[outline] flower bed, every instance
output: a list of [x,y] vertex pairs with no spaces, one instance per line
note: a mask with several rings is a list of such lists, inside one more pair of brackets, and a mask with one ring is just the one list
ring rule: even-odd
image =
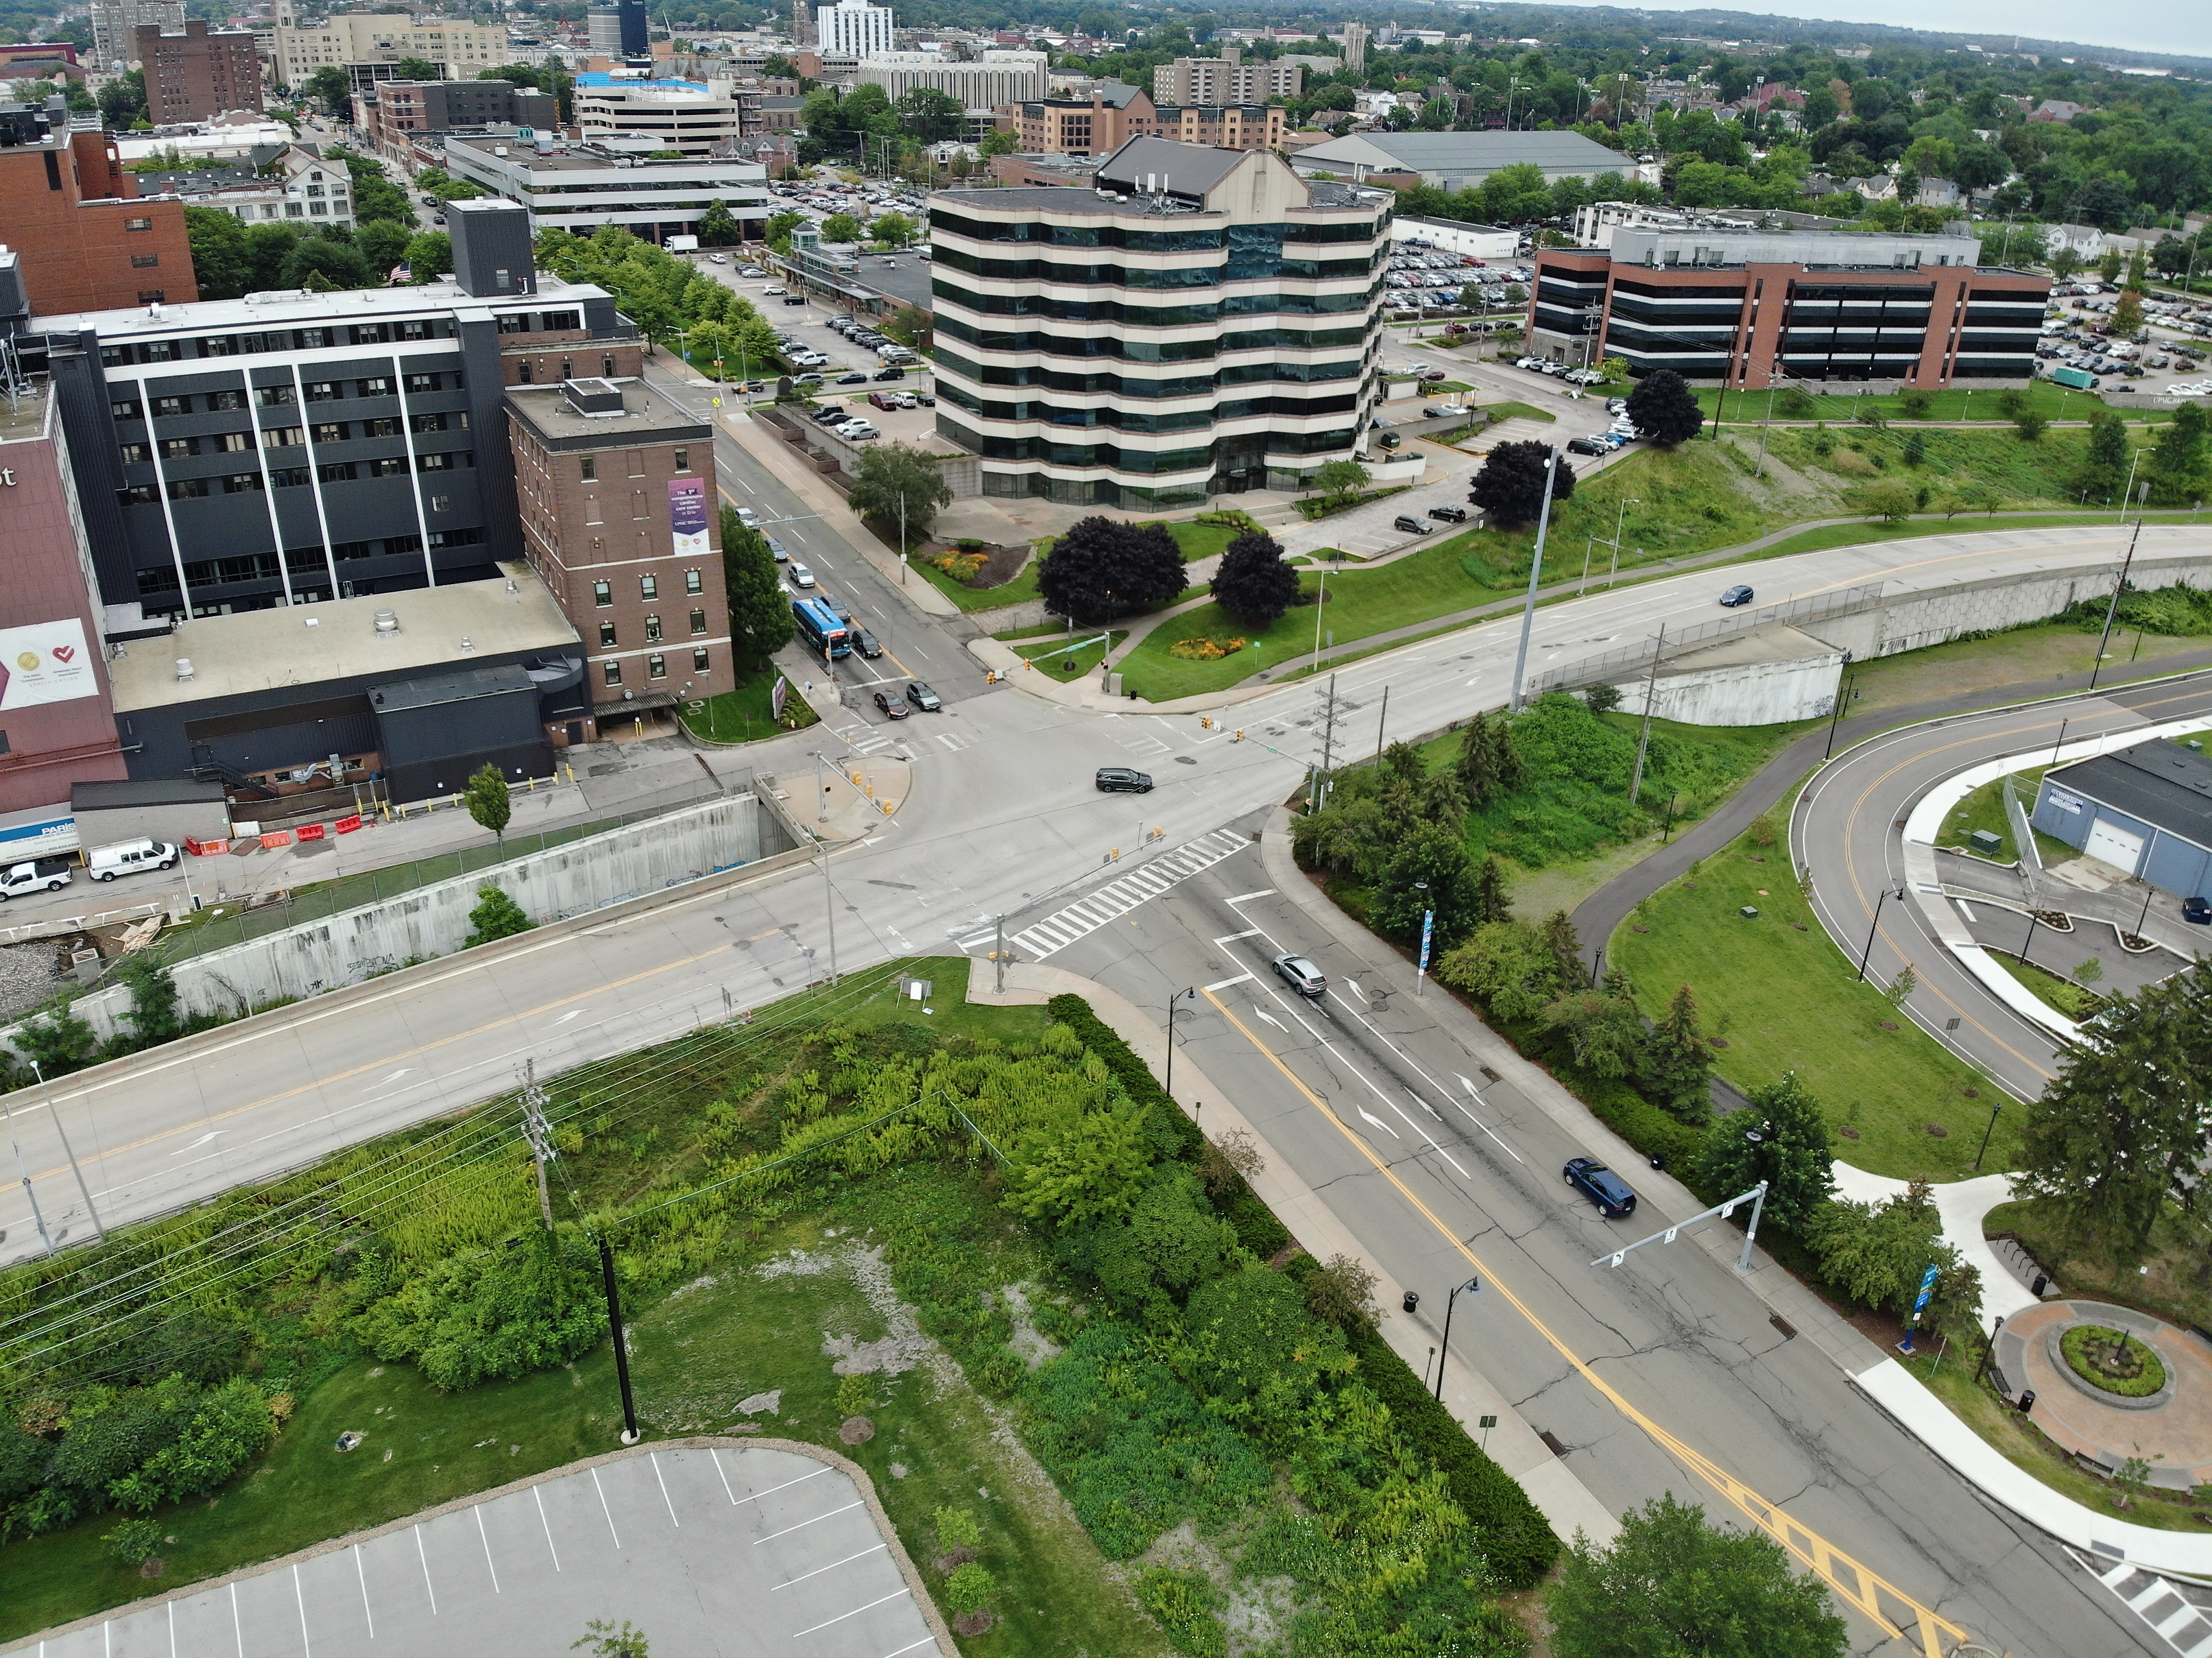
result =
[[2148,1397],[2160,1391],[2166,1385],[2166,1371],[2158,1354],[2137,1338],[2105,1327],[2081,1325],[2065,1331],[2059,1345],[2070,1370],[2085,1382],[2103,1391],[2130,1398]]
[[1202,636],[1176,640],[1169,646],[1169,653],[1175,658],[1193,660],[1215,660],[1234,653],[1244,647],[1247,641],[1240,637],[1220,640]]

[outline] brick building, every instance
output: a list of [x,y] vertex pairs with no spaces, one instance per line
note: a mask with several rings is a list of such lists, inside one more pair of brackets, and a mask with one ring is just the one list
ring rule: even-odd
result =
[[1286,131],[1286,110],[1262,104],[1158,106],[1143,88],[1112,81],[1091,88],[1087,95],[1053,97],[1012,106],[1008,113],[1023,154],[1104,157],[1135,137],[1154,137],[1219,148],[1253,149],[1280,147]]
[[187,19],[182,33],[167,32],[155,25],[140,25],[134,32],[134,55],[143,66],[149,118],[157,126],[211,119],[230,111],[261,112],[264,106],[255,38],[251,30],[210,32],[204,18]]
[[558,128],[557,97],[501,81],[419,82],[393,80],[380,82],[353,99],[356,123],[368,137],[368,148],[380,157],[409,166],[413,140],[422,135],[466,129],[517,127],[549,130]]
[[1617,355],[1638,376],[1667,367],[1693,380],[1754,388],[1784,380],[1863,382],[1937,389],[1963,380],[1983,386],[2027,384],[2051,279],[2015,270],[1979,268],[1980,244],[1970,235],[1623,227],[1614,229],[1611,248],[1547,249],[1540,253],[1530,301],[1528,345],[1533,355],[1582,366]]
[[566,378],[555,385],[510,386],[506,399],[526,556],[584,639],[593,720],[633,714],[734,688],[729,619],[720,548],[712,428],[636,382],[589,377]]
[[174,200],[138,200],[136,179],[122,168],[114,138],[97,131],[72,131],[64,109],[33,110],[0,108],[0,202],[5,203],[4,245],[20,256],[22,281],[33,312],[112,309],[198,298],[181,203]]

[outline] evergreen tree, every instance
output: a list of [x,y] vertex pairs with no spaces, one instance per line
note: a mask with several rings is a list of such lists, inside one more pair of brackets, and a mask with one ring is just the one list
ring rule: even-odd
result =
[[2125,487],[2129,467],[2129,448],[2124,423],[2118,414],[2106,410],[2092,417],[2085,457],[2073,483],[2077,493],[2085,491],[2092,501],[2111,501]]
[[1557,963],[1561,981],[1571,992],[1589,987],[1592,977],[1581,958],[1578,935],[1571,918],[1564,909],[1555,910],[1542,924],[1541,934],[1545,946],[1550,951]]
[[1709,1083],[1711,1069],[1711,1048],[1699,1027],[1694,995],[1686,982],[1677,988],[1665,1015],[1644,1036],[1639,1080],[1645,1094],[1685,1121],[1705,1122],[1711,1115]]
[[1645,376],[1628,398],[1628,415],[1637,428],[1654,443],[1670,447],[1698,436],[1705,418],[1689,386],[1677,372],[1660,367]]
[[[1499,444],[1492,449],[1474,480],[1468,500],[1484,511],[1492,523],[1507,527],[1536,522],[1540,516],[1546,486],[1547,463],[1555,452],[1548,444],[1530,440]],[[1572,495],[1575,475],[1561,454],[1552,467],[1550,485],[1554,508]]]
[[1482,923],[1501,922],[1510,919],[1510,896],[1501,866],[1495,857],[1486,855],[1477,872],[1478,911]]
[[1273,537],[1262,532],[1246,532],[1231,540],[1224,550],[1212,585],[1213,597],[1221,608],[1246,625],[1264,629],[1280,618],[1298,598],[1298,580],[1294,569],[1283,562],[1282,549]]
[[1462,752],[1456,768],[1461,784],[1474,810],[1485,810],[1500,797],[1519,787],[1525,780],[1525,769],[1511,744],[1509,721],[1504,715],[1478,716],[1463,729]]
[[2172,421],[2162,428],[2148,465],[2153,488],[2153,499],[2165,505],[2184,505],[2202,498],[2205,491],[2207,418],[2202,405],[2191,401],[2176,409]]

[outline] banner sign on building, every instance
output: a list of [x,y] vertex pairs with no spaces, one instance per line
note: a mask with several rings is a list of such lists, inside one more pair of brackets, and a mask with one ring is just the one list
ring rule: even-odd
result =
[[0,629],[0,712],[98,695],[98,677],[80,619],[70,617],[46,623]]
[[677,556],[705,557],[709,550],[706,492],[702,478],[672,478],[668,485],[673,550]]

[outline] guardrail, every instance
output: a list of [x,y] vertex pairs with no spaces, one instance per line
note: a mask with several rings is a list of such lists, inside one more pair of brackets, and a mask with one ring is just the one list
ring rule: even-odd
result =
[[1656,653],[1662,662],[1714,641],[1769,625],[1814,621],[1873,608],[1881,602],[1884,584],[1875,582],[1831,593],[1808,597],[1697,625],[1668,635],[1662,651],[1655,640],[1648,640],[1540,674],[1530,682],[1528,695],[1629,676],[1650,669]]

